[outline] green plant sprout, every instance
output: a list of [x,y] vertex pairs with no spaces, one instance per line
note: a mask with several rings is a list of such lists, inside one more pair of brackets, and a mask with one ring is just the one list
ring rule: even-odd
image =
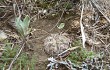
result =
[[60,23],[59,26],[56,27],[59,29],[63,29],[65,25],[65,23]]
[[74,63],[76,64],[80,64],[81,63],[87,59],[91,59],[95,57],[96,55],[97,54],[92,51],[88,51],[87,49],[82,48],[82,46],[80,40],[75,41],[72,45],[73,46],[80,46],[79,49],[76,50],[71,53],[68,58],[70,60]]
[[17,30],[19,34],[23,37],[29,34],[30,30],[29,29],[30,19],[28,15],[27,14],[23,20],[22,22],[21,17],[17,17],[15,20],[15,25]]
[[[36,55],[34,53],[31,58],[27,55],[30,55],[25,52],[22,52],[14,64],[12,68],[12,70],[28,70],[29,67],[29,70],[35,70],[35,66],[37,61],[36,59]],[[12,46],[12,45],[8,43],[7,43],[3,46],[7,49],[4,50],[2,57],[1,55],[0,64],[0,70],[6,70],[9,65],[11,60],[13,59],[16,54],[17,51],[18,53],[19,45],[16,44],[14,48],[12,49],[11,50]]]

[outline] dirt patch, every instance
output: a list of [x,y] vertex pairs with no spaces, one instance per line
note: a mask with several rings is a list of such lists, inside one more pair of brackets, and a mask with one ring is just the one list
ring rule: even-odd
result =
[[36,70],[45,70],[46,69],[47,61],[48,56],[49,57],[44,51],[43,41],[45,37],[52,33],[57,33],[61,31],[57,28],[56,28],[51,31],[49,30],[52,29],[57,22],[57,19],[53,20],[44,19],[42,20],[43,19],[39,20],[34,23],[32,23],[32,27],[36,29],[36,30],[33,35],[35,39],[33,40],[34,48],[34,52],[37,56],[36,55],[37,62],[36,66]]

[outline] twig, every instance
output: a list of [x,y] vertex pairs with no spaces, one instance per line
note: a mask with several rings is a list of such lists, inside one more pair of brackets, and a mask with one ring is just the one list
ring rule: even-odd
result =
[[[53,13],[54,12],[56,12],[52,9],[54,8],[50,8],[46,10],[52,10],[52,11],[41,17],[41,19]],[[37,16],[39,16],[39,14],[37,14],[32,17],[31,17],[30,21],[31,20]],[[58,1],[58,4],[61,4],[59,3],[63,0]],[[56,8],[57,7],[57,3],[54,7]]]
[[5,8],[9,6],[7,6],[0,6],[0,8]]
[[78,48],[80,47],[78,46],[70,48],[69,48],[61,53],[57,55],[59,56],[56,57],[56,59],[60,57],[61,58],[65,58],[67,56],[73,51]]
[[63,16],[64,12],[64,9],[63,11],[60,18],[53,28],[49,31],[51,31],[58,25]]
[[68,5],[69,4],[67,4],[62,13],[60,18],[53,28],[49,31],[51,31],[58,25],[62,18],[66,9]]
[[83,0],[82,1],[82,7],[80,20],[80,24],[81,32],[82,36],[83,48],[85,48],[85,43],[86,39],[84,29],[84,27],[82,23],[83,14],[84,8],[84,4]]
[[19,51],[14,58],[10,64],[8,69],[6,70],[11,70],[11,68],[13,64],[16,60],[25,46],[24,47],[25,43],[24,42]]
[[93,5],[94,7],[95,5],[95,7],[104,17],[108,22],[108,24],[103,26],[97,29],[100,29],[108,27],[110,24],[110,19],[103,13],[105,12],[102,12],[100,8],[95,2],[95,0],[91,0],[91,1]]
[[0,18],[4,18],[7,14],[7,12],[2,16]]

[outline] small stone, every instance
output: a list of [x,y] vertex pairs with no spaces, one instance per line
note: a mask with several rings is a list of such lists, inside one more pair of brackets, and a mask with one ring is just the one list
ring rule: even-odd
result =
[[0,41],[2,41],[6,39],[7,37],[6,33],[1,30],[0,31]]

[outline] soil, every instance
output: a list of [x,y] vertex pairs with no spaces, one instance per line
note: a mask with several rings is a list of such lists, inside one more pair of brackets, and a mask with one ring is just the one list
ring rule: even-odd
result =
[[[47,19],[49,18],[41,19],[37,19],[34,21],[32,20],[30,24],[30,27],[34,30],[35,30],[32,34],[32,38],[30,39],[29,44],[30,45],[32,46],[32,50],[34,50],[32,52],[27,50],[26,50],[30,55],[28,56],[32,57],[30,56],[35,55],[35,58],[37,62],[36,61],[36,65],[35,70],[46,70],[47,64],[48,64],[47,59],[47,58],[51,57],[46,53],[45,54],[44,48],[44,44],[43,46],[44,39],[48,36],[53,33],[59,33],[67,31],[69,29],[69,25],[71,24],[68,24],[72,22],[72,20],[71,20],[67,22],[67,20],[64,20],[67,18],[63,18],[62,17],[61,22],[65,23],[66,28],[65,26],[64,29],[58,29],[56,25],[56,28],[55,26],[58,22],[60,17],[56,17],[53,19]],[[5,22],[5,24],[1,24],[0,26],[1,28],[0,29],[6,31],[4,30],[9,30],[11,32],[15,32],[16,34],[16,29],[12,28],[14,27],[9,24],[7,23],[9,22]],[[8,21],[12,20],[10,19],[10,17]]]
[[45,38],[47,36],[52,33],[57,33],[61,31],[57,28],[54,28],[51,32],[50,29],[52,29],[54,27],[58,20],[57,19],[51,20],[46,19],[42,19],[40,20],[39,20],[34,23],[32,23],[32,26],[35,30],[36,28],[36,30],[33,35],[33,37],[34,35],[36,39],[33,40],[34,48],[33,46],[34,52],[37,56],[36,57],[37,62],[36,66],[36,70],[45,70],[46,68],[47,62],[47,58],[50,56],[46,54],[43,48],[44,46],[43,45],[43,41]]
[[[43,43],[45,38],[51,34],[54,33],[59,33],[68,31],[69,27],[72,23],[73,21],[73,16],[69,21],[64,19],[68,19],[68,17],[64,18],[66,17],[64,17],[59,21],[65,23],[65,27],[62,29],[58,29],[56,25],[56,28],[55,26],[58,22],[60,17],[56,17],[53,19],[47,19],[49,18],[41,19],[37,19],[34,21],[32,20],[30,24],[30,27],[34,30],[35,30],[32,34],[32,38],[30,39],[29,44],[30,45],[32,46],[32,50],[34,50],[32,52],[27,50],[26,50],[30,55],[28,56],[32,57],[30,56],[35,55],[35,58],[37,62],[36,61],[36,65],[35,70],[46,70],[47,64],[48,64],[47,59],[47,58],[52,57],[48,55],[44,50],[44,43]],[[2,30],[8,30],[12,32],[16,32],[16,28],[15,30],[10,24],[9,25],[7,21],[5,24],[1,24],[0,26]],[[77,32],[74,30],[71,31],[75,31],[73,33]],[[10,21],[10,20],[11,19],[7,20]],[[78,24],[77,26],[79,26]]]

